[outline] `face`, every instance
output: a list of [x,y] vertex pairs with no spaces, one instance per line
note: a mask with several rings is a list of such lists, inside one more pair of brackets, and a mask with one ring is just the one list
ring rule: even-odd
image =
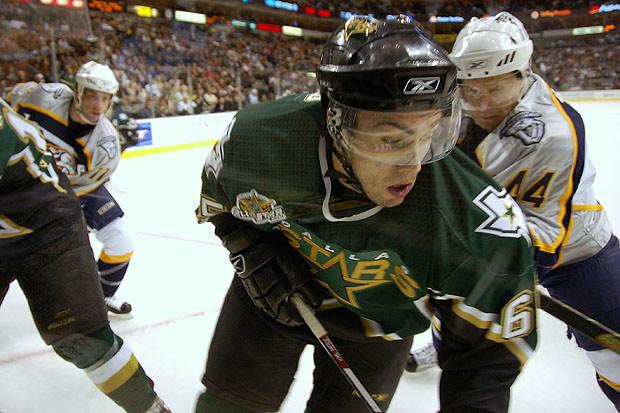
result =
[[421,167],[422,161],[430,147],[434,128],[440,117],[438,111],[414,112],[374,112],[358,111],[354,128],[343,129],[343,138],[348,148],[348,153],[353,171],[369,199],[379,206],[392,207],[400,205],[413,187]]
[[100,116],[106,112],[110,104],[112,96],[111,94],[89,89],[85,89],[82,97],[81,112],[86,119],[92,123],[96,123]]
[[495,129],[514,108],[519,101],[524,83],[524,81],[518,74],[512,73],[502,75],[478,79],[465,79],[459,86],[459,92],[464,109],[474,120],[477,125],[490,132]]

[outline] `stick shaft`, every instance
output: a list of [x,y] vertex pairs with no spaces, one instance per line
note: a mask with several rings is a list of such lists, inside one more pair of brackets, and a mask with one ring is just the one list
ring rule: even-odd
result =
[[620,354],[620,334],[597,321],[587,316],[559,300],[547,295],[539,290],[538,293],[540,301],[540,307],[546,312],[576,329],[602,346]]
[[321,323],[316,317],[303,298],[303,297],[296,293],[291,296],[292,302],[312,332],[341,372],[349,382],[353,388],[362,399],[369,411],[373,413],[384,413],[348,365],[329,336],[327,332]]

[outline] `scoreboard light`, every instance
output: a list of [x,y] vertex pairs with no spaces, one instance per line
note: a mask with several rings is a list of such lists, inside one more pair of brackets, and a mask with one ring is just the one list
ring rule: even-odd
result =
[[138,16],[142,17],[153,18],[158,17],[159,13],[157,9],[149,6],[138,5],[134,5],[134,10]]
[[544,10],[540,11],[540,16],[543,17],[556,17],[567,16],[572,14],[572,11],[569,9],[565,9],[561,10]]
[[259,30],[273,32],[282,32],[282,26],[276,25],[275,24],[261,23],[260,22],[256,24],[256,29]]
[[[431,16],[431,19],[428,20],[431,22],[443,23],[460,22],[464,22],[464,18],[460,16]],[[434,17],[435,17],[434,21],[430,20]]]
[[207,18],[205,14],[184,11],[178,10],[174,10],[174,16],[175,20],[179,21],[200,24],[206,24]]
[[572,30],[572,35],[584,35],[599,34],[604,32],[604,27],[602,26],[590,26],[586,27],[582,27],[574,28]]
[[39,0],[40,3],[44,5],[53,6],[72,8],[83,8],[84,6],[84,1],[82,0]]
[[598,6],[594,6],[589,9],[589,13],[591,14],[598,13],[603,13],[607,12],[620,11],[620,4],[614,4],[616,3],[612,4],[607,4]]
[[265,0],[264,2],[265,6],[291,11],[297,12],[299,10],[299,6],[295,3],[285,2],[287,1],[273,0]]
[[242,20],[233,19],[232,18],[231,23],[233,26],[242,28],[246,28],[248,27],[248,23],[247,22]]
[[88,7],[91,9],[100,11],[105,12],[122,12],[124,9],[124,4],[118,1],[98,0],[88,0]]
[[297,37],[303,37],[303,29],[296,27],[284,25],[282,27],[282,33],[285,35]]

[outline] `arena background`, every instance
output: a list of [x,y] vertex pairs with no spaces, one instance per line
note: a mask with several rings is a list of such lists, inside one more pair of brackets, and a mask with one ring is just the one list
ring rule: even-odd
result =
[[[110,187],[127,213],[127,222],[135,234],[136,254],[119,293],[134,304],[133,320],[112,320],[113,328],[129,342],[155,382],[157,390],[175,412],[192,412],[209,341],[230,276],[228,257],[208,225],[197,226],[193,213],[198,201],[201,163],[235,111],[245,106],[297,92],[317,90],[314,72],[325,37],[351,14],[410,14],[449,50],[459,30],[470,19],[509,10],[524,22],[535,44],[533,69],[583,114],[588,130],[589,152],[599,172],[595,188],[612,221],[616,234],[620,233],[620,188],[617,184],[617,166],[620,161],[617,136],[620,125],[620,81],[618,77],[620,46],[620,2],[578,0],[484,1],[480,0],[408,1],[286,1],[62,0],[0,0],[0,92],[4,97],[15,83],[29,81],[73,83],[73,75],[81,64],[91,59],[110,64],[122,85],[109,116],[124,112],[140,120],[140,144],[126,151]],[[0,413],[58,412],[83,413],[112,413],[120,410],[96,390],[83,373],[58,358],[38,337],[19,286],[14,282],[0,310]],[[612,413],[613,409],[597,388],[592,367],[573,342],[566,341],[564,325],[541,312],[541,346],[515,385],[511,412]],[[438,408],[437,389],[438,370],[404,377],[392,406],[392,413],[434,412]],[[301,413],[311,384],[312,360],[304,353],[297,378],[281,412]],[[424,334],[415,344],[423,346],[429,337]]]

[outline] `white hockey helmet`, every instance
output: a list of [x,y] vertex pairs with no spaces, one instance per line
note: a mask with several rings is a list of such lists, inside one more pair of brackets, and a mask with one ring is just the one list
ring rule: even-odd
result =
[[533,44],[521,21],[508,12],[501,12],[495,16],[479,19],[474,17],[459,33],[449,57],[458,68],[457,79],[470,79],[490,77],[517,71],[521,72],[524,78],[528,75],[530,65],[530,61],[533,51]]
[[[96,121],[87,119],[83,113],[82,100],[85,89],[89,89],[113,95],[115,95],[119,88],[119,84],[112,70],[106,65],[100,64],[94,61],[89,61],[80,67],[75,75],[76,87],[76,92],[75,97],[78,116],[86,123],[95,125]],[[110,99],[110,103],[106,111],[112,106],[112,99]]]
[[94,61],[89,61],[80,67],[75,76],[78,100],[81,100],[81,98],[85,89],[90,89],[115,95],[119,88],[119,84],[112,70],[106,65],[100,64]]

